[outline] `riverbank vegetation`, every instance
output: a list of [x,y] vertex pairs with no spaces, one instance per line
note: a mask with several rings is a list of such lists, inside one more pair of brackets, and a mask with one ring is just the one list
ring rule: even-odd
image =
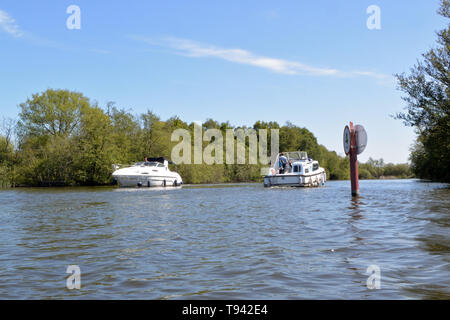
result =
[[[128,164],[141,161],[146,157],[162,156],[170,158],[172,149],[179,141],[171,142],[171,134],[175,129],[182,128],[190,131],[193,137],[194,123],[187,123],[176,117],[163,120],[151,111],[136,116],[129,110],[119,108],[113,103],[109,103],[103,108],[80,93],[63,90],[48,89],[44,92],[35,94],[20,106],[19,121],[3,120],[0,138],[0,184],[5,185],[36,186],[109,185],[112,181],[113,164]],[[283,125],[273,122],[265,122],[257,121],[250,129],[279,129],[279,150],[284,151],[305,150],[310,157],[318,160],[326,170],[329,179],[349,179],[349,160],[319,144],[315,136],[305,128],[301,128],[289,122]],[[263,165],[237,164],[227,164],[177,164],[173,169],[180,173],[185,183],[206,183],[260,181]],[[361,178],[379,178],[386,175],[405,177],[411,176],[408,165],[385,165],[382,160],[372,160],[360,167]],[[236,129],[227,122],[219,123],[211,118],[202,124],[204,130],[214,128],[221,130],[225,139],[227,129]],[[210,143],[203,141],[203,148]]]
[[[415,127],[418,137],[412,149],[410,158],[414,173],[420,178],[441,181],[450,182],[450,119],[449,115],[450,109],[449,91],[450,75],[450,23],[447,22],[446,28],[437,32],[437,40],[438,46],[423,54],[423,61],[419,61],[411,70],[409,75],[402,74],[397,76],[400,89],[406,94],[404,98],[407,104],[406,112],[396,114],[396,118],[403,120],[405,125]],[[450,16],[450,1],[442,0],[438,13],[449,20]]]
[[375,160],[371,158],[365,163],[359,163],[359,179],[388,179],[397,178],[401,179],[414,178],[414,174],[411,169],[410,165],[406,163],[402,164],[384,163],[384,159]]

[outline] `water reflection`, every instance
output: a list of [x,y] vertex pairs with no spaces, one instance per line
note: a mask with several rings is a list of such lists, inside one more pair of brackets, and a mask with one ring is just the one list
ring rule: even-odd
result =
[[113,191],[116,192],[130,193],[141,192],[156,192],[167,191],[167,192],[179,190],[183,188],[182,186],[176,186],[178,187],[173,186],[169,187],[155,187],[147,188],[149,187],[135,188],[114,188]]
[[353,196],[350,201],[350,205],[348,208],[350,211],[350,215],[353,219],[357,220],[363,218],[362,212],[363,213],[364,212],[364,208],[365,204],[363,200],[364,198],[361,196]]

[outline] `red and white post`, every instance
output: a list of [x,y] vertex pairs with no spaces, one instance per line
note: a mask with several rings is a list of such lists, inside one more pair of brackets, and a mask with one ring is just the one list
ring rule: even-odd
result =
[[351,184],[351,188],[352,196],[359,196],[359,175],[358,168],[357,153],[356,136],[356,132],[353,126],[353,122],[350,122],[350,134],[351,140],[350,153],[350,168]]
[[358,151],[357,146],[356,131],[354,127],[352,122],[350,122],[350,126],[346,126],[344,130],[344,150],[346,154],[350,156],[350,168],[351,184],[351,188],[352,196],[359,196],[359,178],[357,157]]

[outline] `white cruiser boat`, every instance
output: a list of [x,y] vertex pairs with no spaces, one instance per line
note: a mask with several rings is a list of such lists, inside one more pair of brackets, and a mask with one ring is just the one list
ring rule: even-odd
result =
[[272,164],[268,174],[264,178],[264,187],[281,186],[304,187],[317,187],[324,184],[326,181],[326,172],[324,168],[320,167],[318,162],[309,158],[306,152],[300,151],[280,153]]
[[169,161],[162,157],[158,158],[146,158],[144,162],[139,162],[129,167],[121,168],[117,165],[115,166],[115,170],[112,175],[113,177],[121,187],[160,187],[179,186],[183,184],[182,178],[178,173],[170,171],[168,167]]

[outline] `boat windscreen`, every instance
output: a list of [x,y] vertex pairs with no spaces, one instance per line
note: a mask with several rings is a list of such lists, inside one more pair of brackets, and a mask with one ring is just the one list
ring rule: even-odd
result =
[[288,160],[293,160],[291,161],[300,160],[304,160],[308,159],[307,153],[303,151],[299,151],[297,152],[288,152],[286,153]]
[[138,162],[133,165],[135,166],[147,166],[154,167],[158,165],[158,162]]

